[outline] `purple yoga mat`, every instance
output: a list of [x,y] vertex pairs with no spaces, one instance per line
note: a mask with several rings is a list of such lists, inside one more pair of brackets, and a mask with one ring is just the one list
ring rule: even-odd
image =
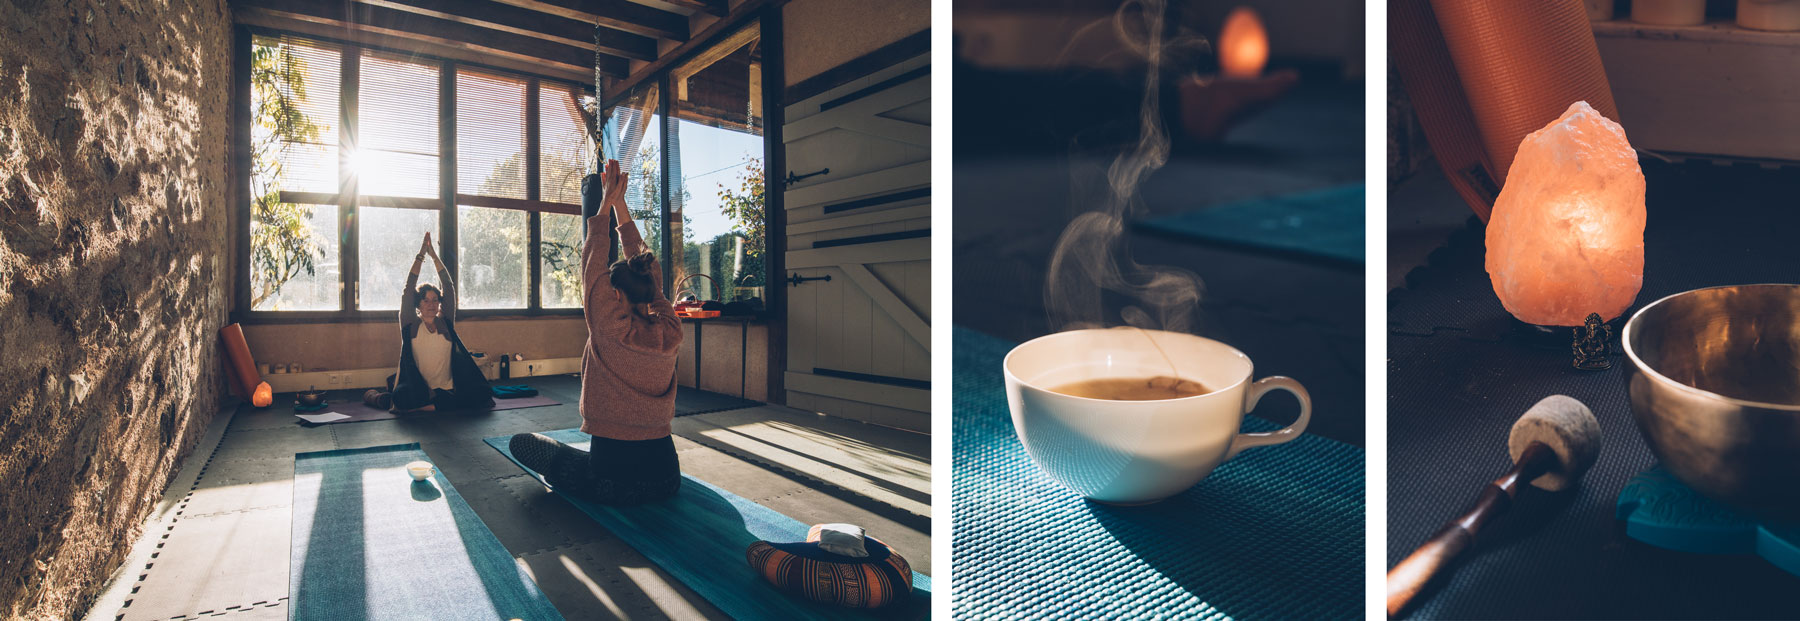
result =
[[[325,408],[312,412],[297,412],[296,415],[303,414],[315,415],[335,412],[349,417],[319,424],[330,424],[360,422],[408,417],[428,417],[448,413],[455,413],[471,411],[492,411],[558,405],[560,401],[541,395],[530,397],[506,399],[495,398],[495,406],[486,410],[452,410],[396,414],[387,410],[374,408],[359,401],[344,401],[332,402]],[[313,424],[303,420],[298,421],[303,424]]]

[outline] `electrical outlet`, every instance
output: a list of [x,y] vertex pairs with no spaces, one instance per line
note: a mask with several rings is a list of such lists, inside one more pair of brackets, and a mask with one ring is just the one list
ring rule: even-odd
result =
[[340,381],[340,375],[333,373],[328,375],[328,384],[333,385],[337,385]]

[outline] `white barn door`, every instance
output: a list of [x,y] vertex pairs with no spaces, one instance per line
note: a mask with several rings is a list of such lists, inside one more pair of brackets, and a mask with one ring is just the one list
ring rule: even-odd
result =
[[929,432],[930,324],[930,81],[928,56],[922,55],[787,107],[782,134],[788,170],[770,173],[805,177],[785,187],[787,273],[778,284],[787,288],[787,366],[783,379],[789,406],[901,428]]

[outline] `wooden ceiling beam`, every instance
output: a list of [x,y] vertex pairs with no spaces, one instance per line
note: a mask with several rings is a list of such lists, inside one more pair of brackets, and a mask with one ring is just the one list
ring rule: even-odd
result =
[[728,0],[631,0],[636,3],[647,6],[661,8],[666,7],[691,14],[696,13],[705,13],[719,17],[724,17],[728,12]]
[[470,51],[453,47],[353,30],[347,31],[343,28],[269,15],[255,9],[234,10],[234,20],[239,24],[323,39],[334,40],[367,47],[414,53],[587,85],[593,81],[592,67],[579,69],[549,64],[542,61],[524,61]]
[[[243,23],[350,41],[360,44],[397,49],[515,69],[561,79],[574,75],[585,76],[573,80],[585,84],[592,82],[595,56],[591,50],[383,7],[324,0],[238,0],[233,4],[234,14]],[[627,75],[630,61],[619,56],[601,55],[601,73],[612,76]]]
[[754,21],[747,18],[771,3],[780,0],[746,0],[726,17],[718,20],[687,42],[645,65],[617,84],[607,87],[607,105],[611,106],[630,94],[631,89],[649,77],[655,75],[674,62],[703,47],[717,42],[731,29],[738,27],[754,27]]
[[596,28],[592,22],[581,21],[486,0],[355,0],[361,3],[544,40],[559,44],[591,49],[596,45],[596,33],[601,52],[634,60],[654,60],[657,51],[655,38],[604,27]]
[[688,17],[682,14],[646,6],[625,0],[496,0],[503,4],[591,24],[596,24],[629,33],[681,42],[687,41],[689,37]]

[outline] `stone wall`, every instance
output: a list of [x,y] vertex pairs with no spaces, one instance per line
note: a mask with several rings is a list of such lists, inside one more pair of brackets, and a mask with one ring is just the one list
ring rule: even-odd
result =
[[73,619],[83,613],[125,555],[164,487],[222,403],[224,382],[217,334],[227,317],[232,279],[228,163],[232,26],[223,0],[10,0],[0,3],[0,448],[0,618]]

